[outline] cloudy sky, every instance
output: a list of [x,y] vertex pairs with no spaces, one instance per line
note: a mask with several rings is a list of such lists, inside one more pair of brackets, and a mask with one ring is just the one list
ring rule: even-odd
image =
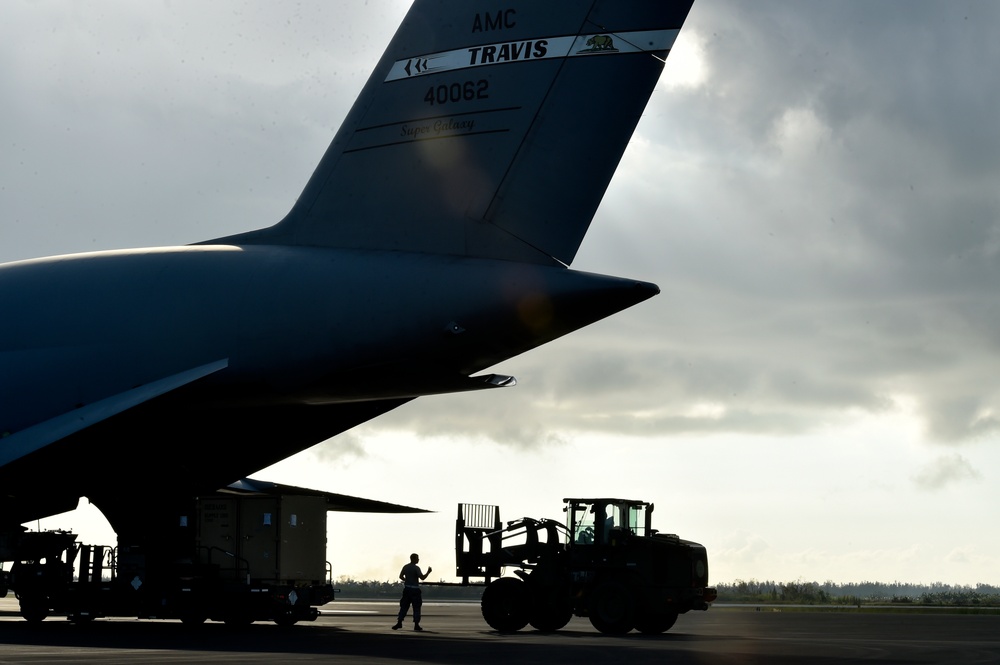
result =
[[[563,496],[622,495],[656,502],[655,525],[708,546],[715,582],[743,579],[997,583],[1000,566],[1000,294],[1000,88],[996,83],[1000,4],[962,1],[697,0],[573,268],[656,281],[661,296],[495,369],[520,379],[513,390],[422,399],[260,473],[258,477],[429,508],[436,514],[416,516],[330,516],[330,555],[336,575],[390,579],[414,549],[443,579],[450,579],[455,503],[500,503],[504,518],[559,516]],[[0,46],[0,261],[87,250],[187,243],[269,225],[284,215],[301,190],[409,5],[403,0],[354,2],[112,2],[5,2]],[[77,514],[43,522],[42,527],[74,526],[87,540],[112,540],[86,505]]]

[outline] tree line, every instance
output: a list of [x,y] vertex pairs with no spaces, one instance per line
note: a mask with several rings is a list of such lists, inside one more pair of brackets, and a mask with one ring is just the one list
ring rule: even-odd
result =
[[950,585],[938,582],[927,584],[896,582],[887,583],[866,581],[857,583],[811,582],[784,582],[748,580],[737,580],[732,583],[715,584],[718,594],[718,602],[743,602],[856,605],[869,604],[911,604],[945,606],[1000,606],[1000,587],[986,584],[966,585]]
[[[718,594],[717,603],[774,603],[848,605],[865,605],[884,604],[946,606],[979,606],[1000,607],[1000,587],[986,584],[977,584],[973,586],[951,585],[941,583],[921,584],[898,582],[887,583],[866,581],[857,583],[760,581],[753,580],[714,584]],[[335,584],[339,597],[349,599],[398,600],[403,586],[400,581],[388,581],[356,580],[350,577],[340,577]],[[482,594],[483,586],[430,585],[425,586],[425,598],[445,600],[478,600]]]

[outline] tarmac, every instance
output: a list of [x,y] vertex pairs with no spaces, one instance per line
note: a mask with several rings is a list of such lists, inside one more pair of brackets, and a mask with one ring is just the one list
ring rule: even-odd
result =
[[422,664],[435,663],[656,663],[725,665],[732,663],[1000,663],[1000,615],[962,615],[936,612],[872,613],[853,611],[780,611],[776,608],[722,607],[682,615],[669,632],[653,637],[634,633],[616,638],[598,633],[585,618],[575,617],[563,631],[542,634],[529,628],[513,634],[496,633],[483,622],[477,603],[424,603],[423,632],[415,632],[409,617],[400,631],[391,631],[398,607],[392,602],[335,601],[324,607],[317,621],[283,628],[272,624],[255,624],[239,628],[211,622],[193,628],[174,621],[109,618],[78,626],[59,616],[34,625],[21,620],[13,595],[0,600],[0,663],[101,663],[249,663],[302,662]]

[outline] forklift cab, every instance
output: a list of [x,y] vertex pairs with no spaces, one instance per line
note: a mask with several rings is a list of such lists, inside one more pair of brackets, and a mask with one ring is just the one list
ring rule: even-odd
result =
[[604,545],[613,544],[623,537],[628,535],[643,536],[652,535],[651,520],[653,504],[640,501],[605,498],[601,499],[564,499],[569,525],[569,534],[573,545]]

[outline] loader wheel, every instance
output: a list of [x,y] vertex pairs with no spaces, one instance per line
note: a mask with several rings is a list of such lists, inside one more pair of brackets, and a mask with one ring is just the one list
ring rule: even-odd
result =
[[202,612],[200,612],[193,610],[182,612],[179,620],[186,626],[195,626],[203,624],[207,621],[207,615]]
[[572,619],[573,612],[568,585],[546,585],[542,584],[535,587],[531,600],[531,608],[529,614],[531,627],[543,632],[550,632],[562,629]]
[[678,616],[676,612],[666,612],[651,613],[641,617],[636,622],[636,629],[643,634],[660,634],[670,629],[676,621]]
[[540,606],[533,609],[530,621],[530,625],[538,631],[547,632],[557,631],[566,626],[572,617],[572,610],[566,602],[564,608],[554,604]]
[[508,577],[497,579],[487,586],[482,596],[481,609],[484,620],[493,628],[500,632],[515,632],[527,625],[529,614],[529,597],[524,582],[518,579]]
[[619,635],[628,633],[635,625],[635,595],[626,583],[612,580],[599,584],[592,594],[589,609],[589,617],[593,626],[602,633]]
[[20,599],[20,613],[25,620],[31,623],[37,623],[43,621],[48,615],[48,608],[47,599],[43,596],[39,598],[30,596],[24,597],[23,595]]

